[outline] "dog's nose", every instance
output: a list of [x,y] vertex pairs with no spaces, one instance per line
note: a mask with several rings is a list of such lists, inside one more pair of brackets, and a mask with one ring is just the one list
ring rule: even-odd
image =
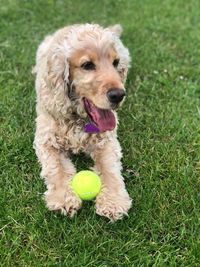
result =
[[126,94],[124,89],[121,89],[114,88],[110,89],[107,93],[107,96],[110,102],[114,104],[119,104],[117,103],[121,102],[125,95]]

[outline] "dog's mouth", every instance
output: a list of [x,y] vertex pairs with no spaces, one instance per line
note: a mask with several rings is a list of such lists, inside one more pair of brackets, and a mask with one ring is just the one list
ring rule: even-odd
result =
[[86,98],[83,98],[84,106],[87,113],[91,121],[90,123],[86,124],[85,129],[85,131],[89,133],[96,132],[96,133],[101,132],[110,131],[114,129],[116,125],[116,119],[114,114],[112,111],[112,110],[107,109],[103,109],[96,107],[93,103],[93,102]]

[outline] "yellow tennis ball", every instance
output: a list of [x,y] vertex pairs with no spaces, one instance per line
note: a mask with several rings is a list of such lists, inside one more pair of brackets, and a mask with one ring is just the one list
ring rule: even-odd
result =
[[78,195],[82,200],[91,200],[97,196],[100,191],[101,187],[101,180],[99,176],[95,173],[91,171],[87,170],[83,171],[78,172],[73,178],[72,181],[72,187],[73,189]]

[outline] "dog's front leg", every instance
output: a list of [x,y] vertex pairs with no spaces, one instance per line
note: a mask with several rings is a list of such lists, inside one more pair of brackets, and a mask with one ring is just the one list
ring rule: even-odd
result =
[[101,193],[97,196],[96,203],[96,210],[97,214],[108,217],[112,221],[114,221],[122,218],[124,214],[126,215],[131,206],[132,202],[126,190],[123,178],[121,174],[121,149],[119,143],[117,139],[112,139],[114,140],[108,142],[102,147],[96,146],[92,154],[92,156],[95,162],[95,169],[101,176],[102,181],[103,185]]
[[70,216],[73,216],[80,207],[81,205],[81,201],[77,195],[73,191],[70,186],[70,182],[76,171],[74,166],[69,158],[62,152],[47,144],[43,144],[41,145],[36,145],[36,152],[39,159],[42,165],[42,169],[41,176],[45,178],[45,181],[47,186],[47,190],[45,194],[45,198],[47,206],[50,210],[61,210],[61,212]]

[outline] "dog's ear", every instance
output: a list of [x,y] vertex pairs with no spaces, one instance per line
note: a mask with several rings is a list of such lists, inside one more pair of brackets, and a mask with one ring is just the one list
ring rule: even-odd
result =
[[66,55],[61,47],[55,47],[50,50],[48,55],[47,58],[47,69],[48,73],[47,76],[48,82],[51,88],[56,90],[60,89],[64,89],[65,90],[69,81],[69,63]]
[[120,37],[122,35],[123,29],[121,25],[119,24],[114,25],[110,26],[107,28],[117,36]]
[[64,117],[68,111],[68,109],[71,105],[71,102],[68,96],[69,69],[69,63],[67,55],[64,53],[62,48],[57,46],[58,47],[50,47],[51,50],[49,51],[48,52],[46,64],[47,64],[45,79],[46,79],[46,87],[51,91],[46,93],[46,103],[44,103],[48,111],[56,116],[60,116],[61,113]]

